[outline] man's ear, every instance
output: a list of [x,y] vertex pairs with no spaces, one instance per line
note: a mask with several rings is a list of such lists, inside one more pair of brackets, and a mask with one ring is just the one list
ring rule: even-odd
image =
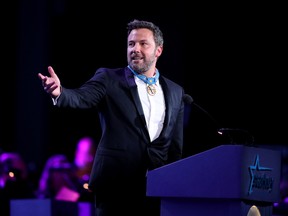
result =
[[155,55],[158,59],[160,55],[161,56],[163,49],[163,47],[162,46],[158,46],[155,54]]

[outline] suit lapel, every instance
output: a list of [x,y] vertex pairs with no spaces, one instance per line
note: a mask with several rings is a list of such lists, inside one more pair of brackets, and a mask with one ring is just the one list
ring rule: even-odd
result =
[[131,95],[135,105],[140,117],[143,124],[143,128],[145,128],[145,130],[144,130],[146,135],[149,139],[150,140],[148,131],[147,127],[144,113],[141,102],[139,96],[136,83],[135,82],[134,76],[133,74],[127,66],[124,70],[126,79],[130,90]]
[[[124,70],[125,70],[125,75],[131,94],[135,104],[137,110],[141,118],[145,130],[144,130],[146,135],[149,139],[150,140],[145,118],[140,99],[138,93],[137,86],[135,82],[134,76],[133,74],[127,66]],[[162,131],[160,135],[157,139],[161,137],[165,132],[166,131],[170,121],[172,109],[171,109],[173,102],[171,94],[171,91],[168,86],[165,80],[161,75],[159,79],[163,92],[165,100],[165,102],[166,110],[164,123]]]
[[167,129],[167,127],[169,124],[171,116],[171,111],[172,113],[171,107],[174,107],[170,105],[174,102],[173,101],[171,96],[171,92],[165,80],[162,76],[159,77],[159,81],[161,85],[163,91],[165,102],[166,111],[165,116],[163,127],[161,132],[159,136],[159,138],[164,134]]

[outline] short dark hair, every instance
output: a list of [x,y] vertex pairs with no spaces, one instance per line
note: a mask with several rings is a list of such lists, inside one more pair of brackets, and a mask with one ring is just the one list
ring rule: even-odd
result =
[[146,28],[152,31],[153,33],[155,42],[157,46],[163,46],[164,43],[163,34],[159,27],[154,24],[154,23],[147,21],[140,20],[134,19],[134,20],[129,22],[127,25],[128,35],[130,34],[130,33],[133,29]]

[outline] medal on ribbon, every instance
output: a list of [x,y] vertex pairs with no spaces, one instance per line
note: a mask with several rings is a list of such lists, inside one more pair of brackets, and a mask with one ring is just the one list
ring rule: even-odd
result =
[[128,67],[136,76],[147,84],[147,92],[150,96],[154,96],[156,93],[156,87],[155,85],[158,80],[160,75],[158,70],[156,68],[156,73],[155,77],[147,77],[144,75],[136,73],[128,64]]
[[147,85],[147,92],[149,95],[154,96],[156,93],[156,89],[155,85]]

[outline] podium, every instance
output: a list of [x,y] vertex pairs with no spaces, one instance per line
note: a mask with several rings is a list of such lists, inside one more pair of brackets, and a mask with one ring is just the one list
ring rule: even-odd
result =
[[[241,145],[222,145],[183,159],[148,172],[147,175],[147,187],[146,196],[161,197],[161,216],[227,216],[244,216],[251,215],[272,216],[273,202],[278,202],[280,198],[281,152],[272,150]],[[250,214],[256,208],[259,214]]]
[[14,199],[10,201],[10,216],[95,216],[95,208],[93,204],[88,202],[77,202],[59,201],[51,199]]

